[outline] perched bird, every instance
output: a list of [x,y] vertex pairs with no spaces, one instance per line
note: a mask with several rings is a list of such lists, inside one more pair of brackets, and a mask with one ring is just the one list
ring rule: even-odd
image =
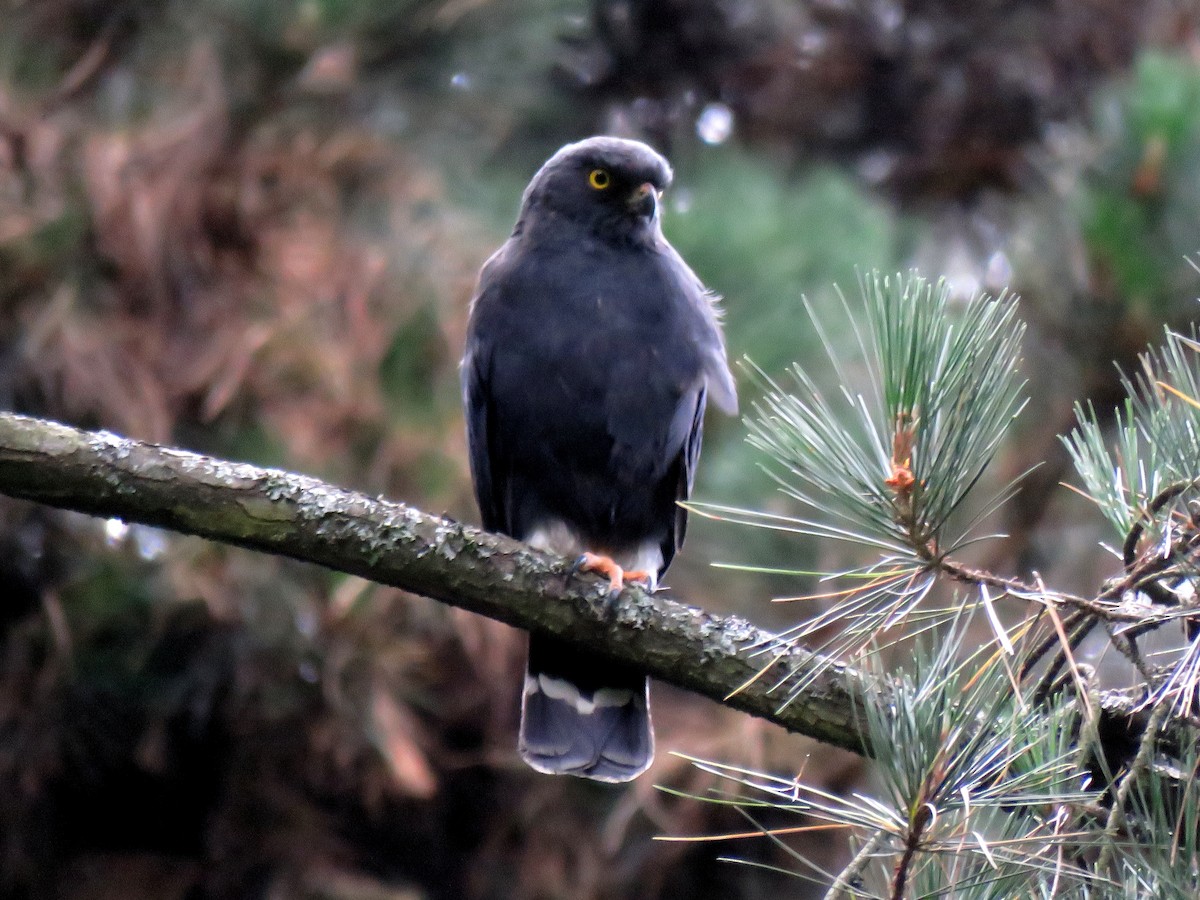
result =
[[[698,460],[707,397],[730,414],[737,404],[715,300],[660,232],[659,200],[673,175],[667,161],[645,143],[610,137],[595,137],[563,147],[542,166],[527,187],[512,235],[483,266],[472,303],[462,373],[471,469],[484,527],[579,560],[579,568],[606,573],[615,596],[626,580],[638,580],[653,590],[685,537],[686,511],[676,502],[689,497]],[[536,633],[530,639],[519,747],[524,760],[539,771],[615,782],[631,780],[648,767],[654,755],[646,676],[589,651]]]

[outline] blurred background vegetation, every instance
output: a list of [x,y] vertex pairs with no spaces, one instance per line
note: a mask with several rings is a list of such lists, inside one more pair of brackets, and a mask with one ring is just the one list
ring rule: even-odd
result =
[[[0,402],[7,408],[248,461],[291,468],[474,522],[458,397],[457,364],[474,273],[510,228],[523,185],[560,144],[600,131],[644,138],[668,154],[677,168],[664,223],[669,237],[726,304],[730,352],[774,373],[818,347],[799,299],[835,303],[834,282],[853,293],[857,269],[911,267],[950,277],[961,297],[1010,286],[1022,296],[1031,403],[997,469],[1000,480],[1045,459],[996,526],[1012,539],[980,548],[980,562],[1087,590],[1112,568],[1093,549],[1102,524],[1085,503],[1059,487],[1068,461],[1055,436],[1073,425],[1072,403],[1089,398],[1103,411],[1120,397],[1114,359],[1129,369],[1163,325],[1193,319],[1200,278],[1184,257],[1200,255],[1200,10],[1181,0],[951,3],[944,0],[188,0],[0,0]],[[500,625],[344,576],[148,529],[0,501],[0,897],[41,898],[741,898],[810,896],[805,883],[716,857],[785,865],[783,850],[767,843],[657,844],[650,836],[743,830],[738,816],[655,791],[654,783],[703,792],[708,778],[666,750],[795,773],[835,792],[862,778],[860,762],[676,691],[655,690],[660,756],[650,774],[624,791],[540,776],[518,764],[514,736],[523,637]],[[688,600],[781,628],[812,610],[768,601],[812,589],[804,580],[711,568],[713,561],[798,569],[837,566],[839,551],[700,519],[669,581]],[[697,494],[704,501],[786,510],[737,423],[712,415]],[[836,865],[843,846],[818,833],[805,852]]]

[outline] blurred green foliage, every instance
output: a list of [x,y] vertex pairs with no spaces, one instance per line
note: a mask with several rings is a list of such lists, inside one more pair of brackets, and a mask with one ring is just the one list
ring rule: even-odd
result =
[[857,272],[871,268],[891,269],[902,263],[902,225],[897,213],[879,198],[868,193],[843,171],[821,166],[794,178],[737,147],[694,150],[667,201],[676,207],[667,217],[664,230],[704,281],[725,298],[727,336],[733,356],[749,355],[761,367],[771,372],[809,354],[820,345],[809,328],[799,299],[804,291],[816,298],[831,297],[833,284],[853,285]]
[[1196,279],[1185,258],[1200,252],[1200,108],[1200,64],[1185,55],[1150,52],[1140,57],[1130,80],[1104,92],[1096,107],[1098,153],[1081,192],[1083,230],[1101,283],[1111,280],[1112,288],[1146,324],[1173,320],[1190,314]]
[[[736,148],[701,148],[678,164],[678,178],[668,197],[664,231],[709,287],[724,297],[726,335],[741,395],[742,414],[747,413],[757,391],[739,360],[749,360],[769,373],[778,373],[795,360],[808,358],[822,346],[803,308],[802,293],[819,309],[840,303],[833,286],[854,284],[861,267],[878,265],[888,271],[901,265],[905,234],[919,225],[905,220],[839,170],[823,166],[791,178],[774,165]],[[716,561],[785,568],[806,567],[816,549],[811,542],[758,529],[746,529],[696,516],[689,526],[689,545],[670,581],[691,596],[710,596],[710,605],[780,624],[795,622],[794,608],[770,608],[762,602],[771,597],[801,593],[808,587],[791,577],[712,571],[707,564]],[[763,467],[766,457],[746,443],[743,425],[713,412],[707,417],[705,450],[694,495],[698,501],[783,511],[791,508]],[[849,332],[834,337],[851,346]]]

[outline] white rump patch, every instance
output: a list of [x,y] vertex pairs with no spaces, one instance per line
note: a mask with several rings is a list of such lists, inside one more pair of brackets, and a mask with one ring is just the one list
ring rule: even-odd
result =
[[552,699],[568,703],[581,715],[591,715],[599,708],[624,706],[634,700],[634,692],[627,689],[602,688],[596,691],[594,697],[590,700],[583,698],[576,686],[562,679],[542,674],[535,677],[528,674],[525,679],[524,694],[528,696],[540,692]]

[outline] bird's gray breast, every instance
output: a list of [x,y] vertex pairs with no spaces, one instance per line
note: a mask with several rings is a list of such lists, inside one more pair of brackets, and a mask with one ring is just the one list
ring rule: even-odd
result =
[[596,437],[606,437],[630,454],[630,461],[655,469],[674,448],[665,446],[678,406],[703,380],[704,357],[696,339],[697,325],[687,288],[663,258],[649,249],[613,248],[583,248],[563,255],[557,275],[522,290],[521,302],[528,302],[534,327],[530,337],[530,361],[540,375],[535,384],[555,408],[553,419],[596,431]]
[[473,313],[473,327],[490,389],[490,452],[512,532],[523,537],[548,518],[559,518],[590,537],[622,536],[639,545],[645,537],[661,538],[674,514],[675,467],[688,435],[677,423],[692,421],[696,394],[703,380],[701,355],[689,335],[680,289],[652,254],[575,245],[559,248],[534,247],[509,255],[483,288]]

